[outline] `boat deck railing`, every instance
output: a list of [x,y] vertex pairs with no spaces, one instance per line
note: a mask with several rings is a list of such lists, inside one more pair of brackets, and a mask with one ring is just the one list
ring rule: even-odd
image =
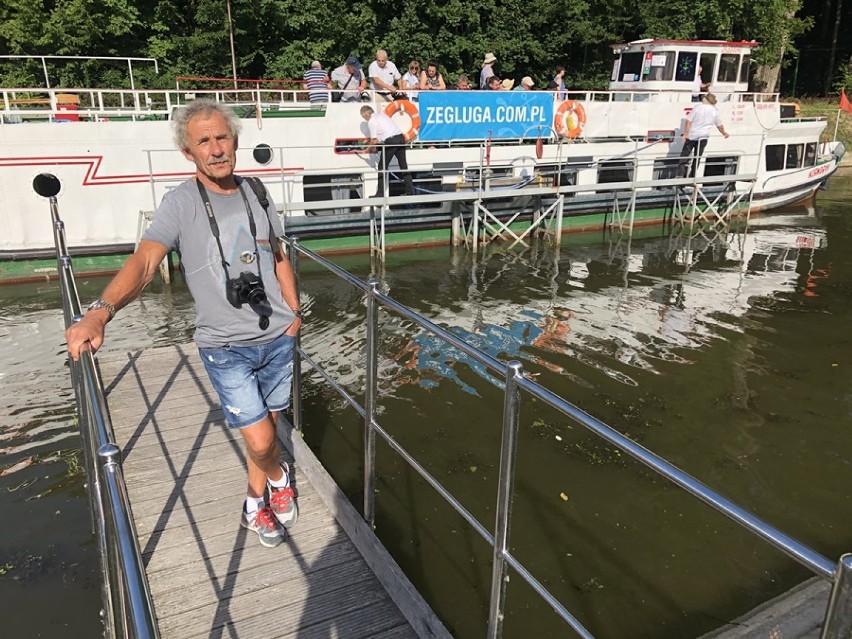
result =
[[[655,191],[700,185],[705,187],[738,185],[739,190],[749,190],[756,179],[760,154],[747,150],[750,138],[763,135],[745,133],[731,137],[742,142],[742,146],[700,155],[695,177],[681,178],[675,175],[682,157],[673,153],[661,158],[655,148],[666,140],[620,139],[630,145],[630,150],[596,158],[577,158],[560,151],[555,156],[535,159],[531,150],[535,138],[491,143],[470,139],[465,157],[448,165],[436,164],[434,157],[419,160],[417,153],[409,153],[408,165],[415,187],[415,196],[401,196],[396,190],[401,182],[401,172],[395,165],[385,170],[384,191],[381,198],[367,197],[367,192],[374,192],[379,170],[368,154],[358,154],[358,162],[309,168],[288,166],[294,153],[326,155],[334,151],[333,145],[289,146],[269,147],[270,161],[260,174],[282,214],[288,217],[296,213],[311,214],[371,206],[390,201],[395,205],[413,204],[438,207],[449,202],[487,201],[517,196],[531,197],[574,196],[580,194]],[[146,150],[152,210],[156,208],[166,189],[186,179],[185,174],[163,175],[168,158],[179,153],[174,149]],[[490,147],[519,147],[517,158],[496,157],[488,159]],[[805,170],[816,166],[818,157],[806,159]],[[327,194],[308,198],[308,191]]]
[[[376,441],[379,437],[448,503],[492,548],[492,571],[487,636],[492,639],[502,636],[508,581],[508,568],[512,568],[580,637],[589,638],[593,636],[510,551],[513,494],[520,411],[524,397],[532,397],[553,408],[732,520],[754,535],[782,551],[821,578],[831,580],[833,585],[821,633],[822,639],[849,637],[852,633],[852,554],[846,554],[834,562],[759,518],[660,457],[526,376],[519,361],[501,362],[381,292],[379,280],[371,279],[365,282],[301,245],[297,238],[285,238],[289,248],[290,260],[298,279],[299,257],[305,257],[341,278],[363,293],[366,301],[365,386],[363,405],[297,344],[298,359],[294,366],[294,427],[302,429],[301,364],[302,359],[335,390],[364,419],[363,434],[364,442],[363,517],[371,527],[375,526],[377,488]],[[502,435],[495,522],[490,528],[480,522],[379,423],[377,406],[378,386],[379,309],[404,318],[481,364],[503,381]]]
[[[302,88],[275,88],[256,86],[252,88],[184,88],[180,89],[90,88],[43,88],[21,87],[0,89],[0,123],[17,123],[30,120],[49,120],[58,122],[89,121],[107,121],[115,119],[144,120],[169,120],[174,110],[198,98],[208,98],[234,107],[241,117],[274,117],[278,114],[296,111],[323,111],[329,102],[311,103],[307,91]],[[567,99],[585,102],[625,102],[690,103],[690,92],[664,91],[568,91],[563,93],[552,91],[555,101]],[[718,96],[720,101],[770,103],[779,102],[779,94],[763,93],[731,93]],[[370,104],[374,101],[373,91],[361,92]],[[419,91],[406,89],[406,94],[415,99]],[[360,101],[342,105],[359,105]]]
[[[87,343],[82,347],[79,361],[69,358],[70,373],[76,404],[85,463],[93,531],[98,541],[103,579],[103,621],[106,638],[155,639],[160,637],[144,566],[131,513],[122,467],[122,451],[116,444],[102,383],[91,344]],[[33,184],[39,194],[49,198],[60,281],[63,312],[66,328],[83,318],[76,282],[66,243],[64,224],[59,216],[56,196],[60,183],[54,176],[38,175]]]

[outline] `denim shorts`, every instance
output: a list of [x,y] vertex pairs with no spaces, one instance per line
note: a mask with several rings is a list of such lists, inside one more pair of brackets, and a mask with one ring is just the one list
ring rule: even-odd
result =
[[212,384],[218,395],[229,427],[238,429],[257,423],[273,411],[281,411],[289,406],[293,371],[293,360],[295,336],[282,335],[267,344],[248,346],[229,346],[218,348],[199,348],[200,355]]

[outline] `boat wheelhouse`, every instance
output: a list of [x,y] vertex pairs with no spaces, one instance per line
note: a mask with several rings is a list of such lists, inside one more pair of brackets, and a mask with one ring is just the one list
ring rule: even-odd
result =
[[749,86],[751,51],[758,46],[756,42],[696,41],[662,40],[646,39],[612,46],[616,56],[611,77],[610,89],[616,91],[663,91],[688,92],[691,96],[697,81],[704,85],[709,85],[711,91],[722,99],[736,93],[748,93]]

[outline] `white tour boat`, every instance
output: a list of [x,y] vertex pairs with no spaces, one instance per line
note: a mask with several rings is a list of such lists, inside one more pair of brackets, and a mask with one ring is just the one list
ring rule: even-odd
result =
[[[417,193],[407,197],[393,168],[386,198],[364,198],[377,190],[376,157],[360,152],[367,126],[358,112],[364,101],[311,103],[302,87],[281,90],[257,81],[248,89],[167,90],[3,88],[0,104],[0,281],[51,275],[52,232],[45,201],[32,191],[32,179],[41,172],[53,173],[62,181],[59,204],[77,270],[110,271],[129,250],[165,192],[192,174],[192,167],[174,147],[169,119],[175,107],[205,96],[228,104],[243,118],[236,172],[264,180],[283,217],[285,231],[328,251],[452,241],[482,233],[524,242],[522,227],[537,224],[554,232],[656,222],[677,216],[731,215],[776,208],[808,199],[833,174],[845,150],[841,143],[822,140],[826,119],[800,117],[774,94],[749,93],[748,80],[752,42],[642,40],[613,47],[615,58],[609,91],[429,91],[385,104],[368,95],[361,98],[393,115],[410,141],[408,159]],[[684,121],[690,111],[700,68],[702,81],[717,98],[717,108],[730,137],[713,132],[693,178],[676,177]]]

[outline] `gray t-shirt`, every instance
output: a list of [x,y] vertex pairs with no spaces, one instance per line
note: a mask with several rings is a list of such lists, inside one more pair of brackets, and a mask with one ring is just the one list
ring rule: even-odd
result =
[[225,292],[225,274],[217,243],[211,229],[195,179],[191,178],[166,194],[155,213],[155,218],[141,239],[157,242],[179,253],[183,272],[196,305],[196,322],[195,341],[199,347],[243,346],[267,343],[279,337],[296,318],[284,301],[280,286],[274,272],[274,258],[270,244],[269,219],[276,237],[284,235],[274,204],[270,201],[270,215],[265,211],[248,183],[237,177],[251,207],[257,230],[257,258],[243,198],[239,191],[231,195],[219,194],[206,189],[220,233],[220,238],[230,278],[237,278],[243,271],[257,276],[259,263],[268,305],[264,312],[271,310],[268,329],[259,329],[259,311],[246,302],[238,309],[228,303]]

